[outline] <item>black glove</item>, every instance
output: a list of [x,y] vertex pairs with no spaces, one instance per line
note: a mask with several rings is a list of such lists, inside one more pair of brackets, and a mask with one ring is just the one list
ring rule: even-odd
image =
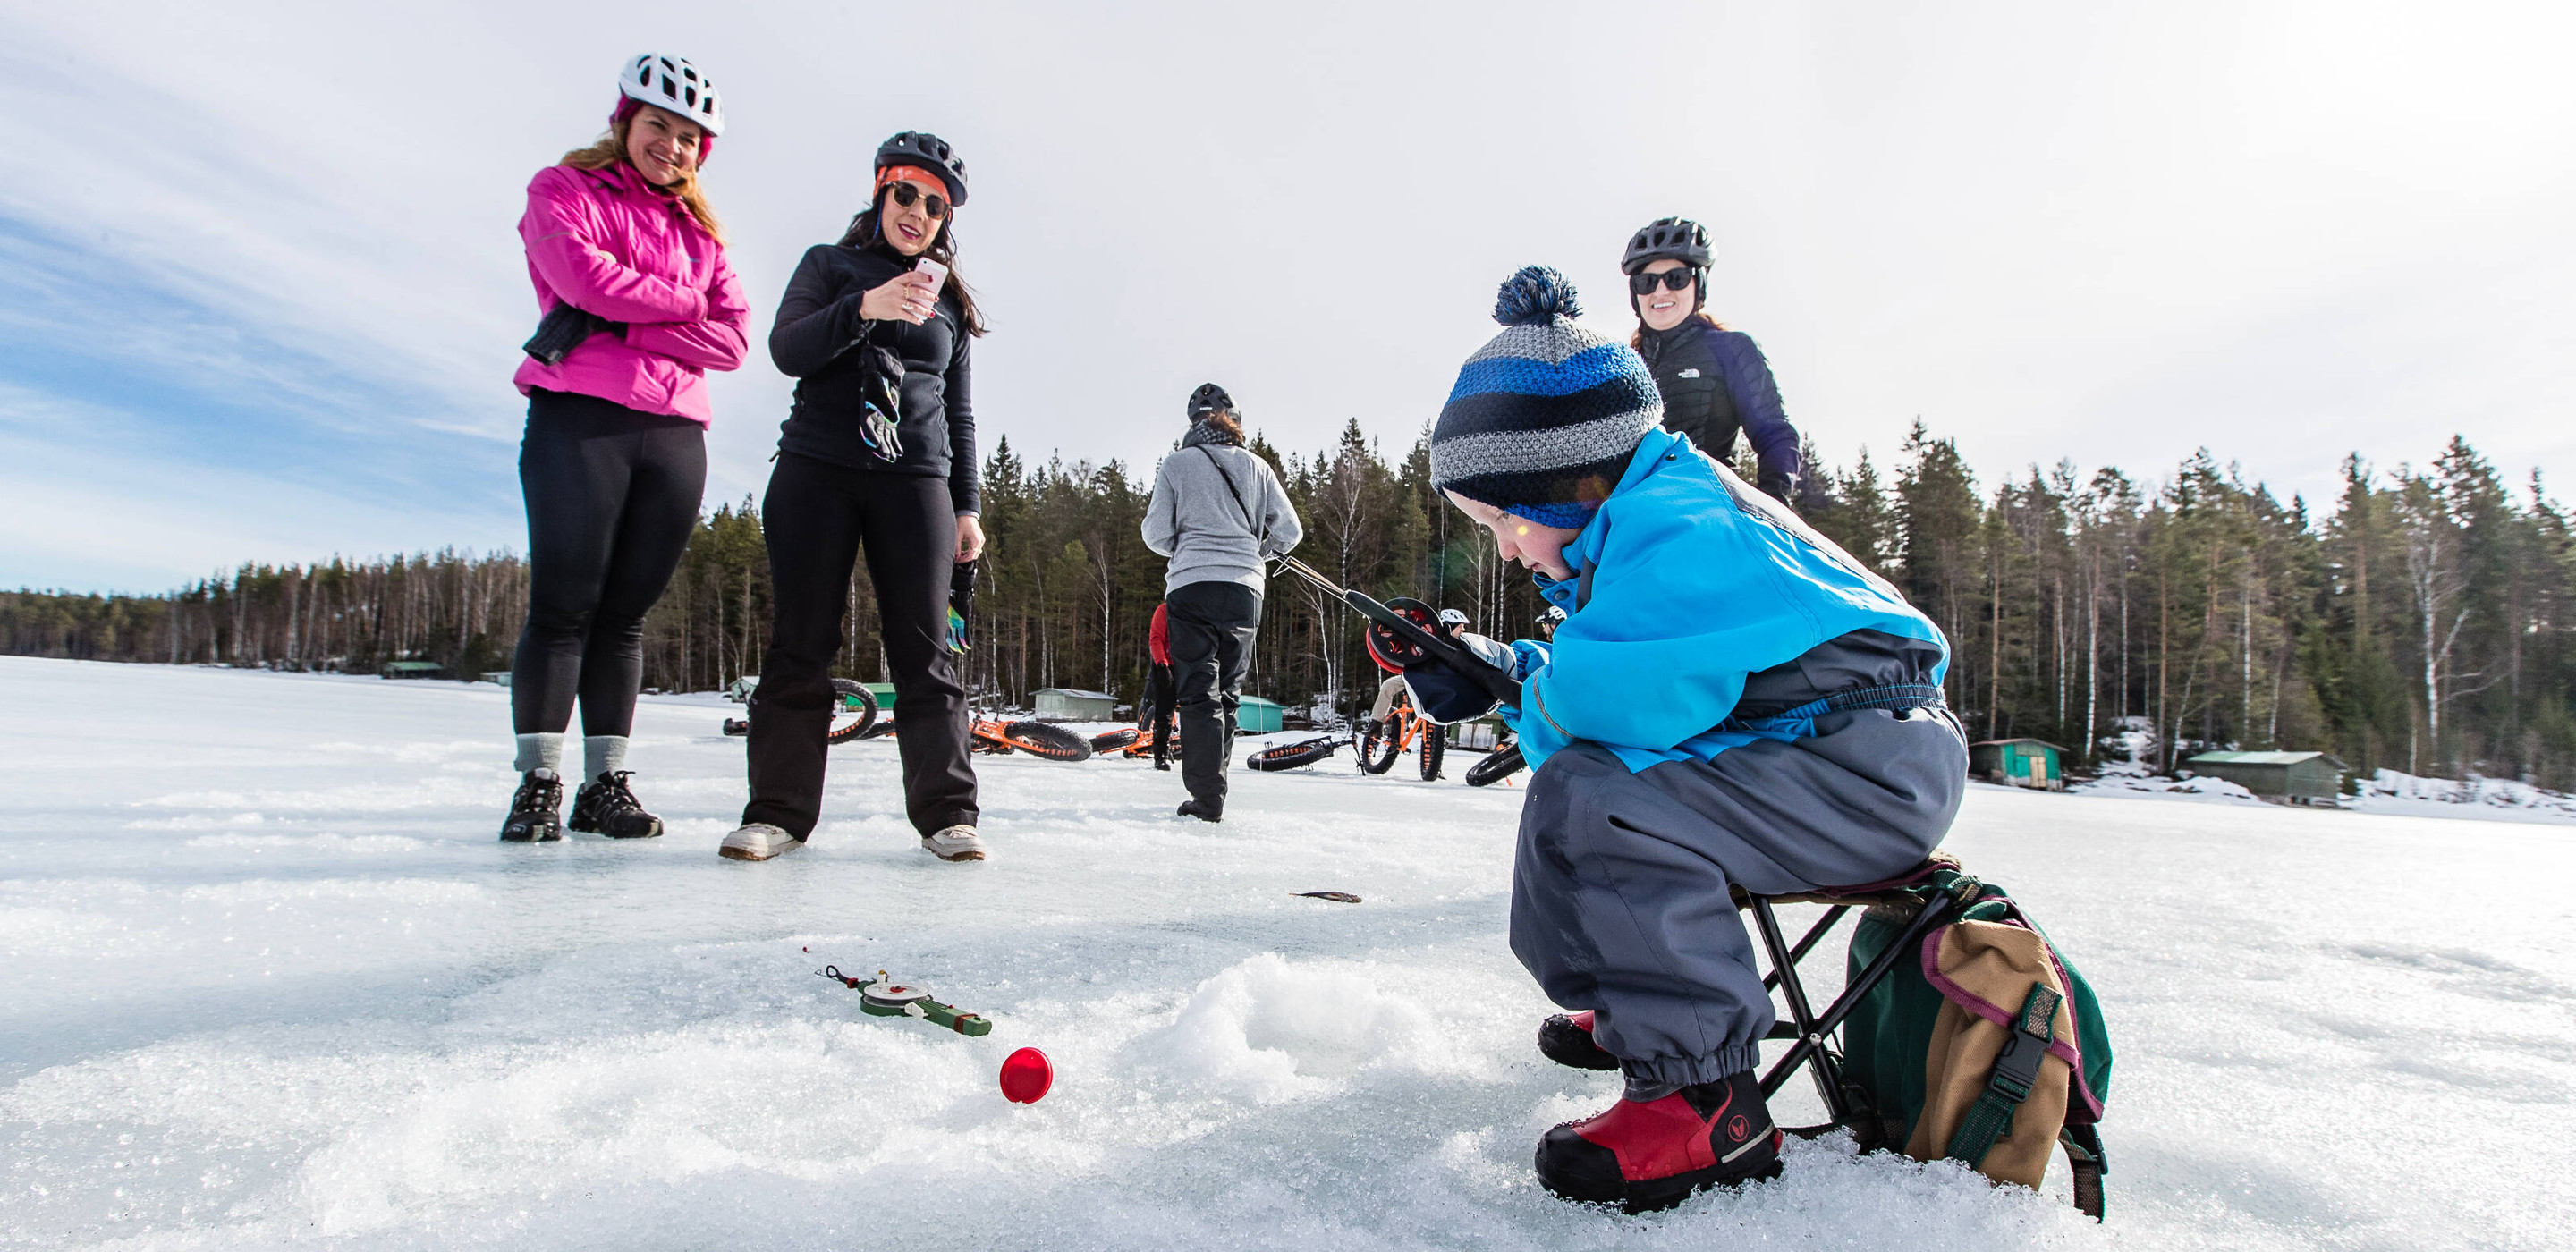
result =
[[905,368],[900,358],[888,348],[862,342],[855,347],[861,355],[862,439],[869,452],[889,462],[899,461],[904,453],[900,431],[900,400]]
[[[1482,681],[1462,674],[1435,655],[1425,654],[1405,666],[1402,676],[1415,708],[1424,718],[1441,725],[1470,720],[1492,712],[1501,703]],[[1518,653],[1508,645],[1476,634],[1459,634],[1454,641],[1508,676],[1517,679]]]
[[535,333],[523,346],[523,352],[539,363],[550,366],[558,365],[570,351],[593,335],[605,331],[623,335],[624,324],[610,322],[599,316],[564,302],[558,305],[543,317]]

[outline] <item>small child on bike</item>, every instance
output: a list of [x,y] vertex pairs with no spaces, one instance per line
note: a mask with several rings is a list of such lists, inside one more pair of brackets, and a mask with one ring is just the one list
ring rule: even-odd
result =
[[[1576,293],[1556,271],[1531,266],[1503,284],[1495,315],[1506,329],[1466,362],[1431,434],[1431,480],[1455,506],[1493,532],[1501,555],[1530,567],[1543,597],[1566,615],[1549,642],[1462,640],[1522,683],[1521,707],[1504,709],[1533,774],[1519,831],[1510,915],[1511,948],[1563,1014],[1542,1026],[1541,1047],[1560,1062],[1623,1072],[1623,1098],[1603,1113],[1549,1130],[1537,1147],[1538,1178],[1560,1197],[1647,1209],[1676,1203],[1698,1187],[1776,1175],[1780,1142],[1754,1073],[1774,1013],[1729,887],[1766,895],[1890,879],[1918,865],[1949,829],[1965,785],[1966,747],[1940,696],[1949,649],[1940,631],[1896,590],[1684,438],[1661,430],[1657,386],[1635,351],[1575,326]],[[1492,695],[1433,657],[1405,670],[1416,709],[1437,722],[1461,721],[1495,707]]]

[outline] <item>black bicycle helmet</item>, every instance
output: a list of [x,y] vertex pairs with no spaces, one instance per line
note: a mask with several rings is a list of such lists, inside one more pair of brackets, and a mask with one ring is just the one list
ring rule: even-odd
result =
[[1628,243],[1622,262],[1623,273],[1633,276],[1654,260],[1677,259],[1694,270],[1704,270],[1711,265],[1711,252],[1706,229],[1698,223],[1679,217],[1661,218],[1637,231]]
[[967,184],[964,164],[948,143],[927,132],[906,131],[888,138],[877,151],[873,168],[880,172],[892,166],[910,166],[923,169],[936,175],[946,187],[951,205],[963,206],[967,199]]
[[1211,382],[1202,384],[1194,390],[1187,402],[1188,419],[1194,423],[1215,413],[1233,411],[1234,403],[1225,389],[1219,385]]

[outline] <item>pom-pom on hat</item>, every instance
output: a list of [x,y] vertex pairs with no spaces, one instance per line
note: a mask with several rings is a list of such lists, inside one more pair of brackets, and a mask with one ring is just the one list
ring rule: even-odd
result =
[[1493,314],[1506,328],[1467,360],[1431,433],[1432,486],[1548,526],[1584,526],[1615,485],[1643,436],[1662,422],[1662,401],[1648,368],[1630,347],[1579,328],[1570,320],[1581,313],[1574,288],[1562,274],[1549,267],[1530,266],[1503,282]]

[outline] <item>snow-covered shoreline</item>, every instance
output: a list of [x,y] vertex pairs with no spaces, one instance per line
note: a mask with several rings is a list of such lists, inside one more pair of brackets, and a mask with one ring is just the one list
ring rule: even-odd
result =
[[[996,860],[981,867],[932,862],[892,812],[889,744],[837,750],[826,826],[797,858],[748,867],[712,855],[741,798],[741,743],[719,735],[720,697],[647,697],[635,749],[639,789],[672,823],[664,840],[503,848],[491,836],[509,787],[503,692],[490,686],[0,659],[0,1136],[0,1244],[52,1247],[810,1247],[952,1242],[987,1248],[1636,1247],[2544,1247],[2576,1195],[2542,1138],[2576,1092],[2576,949],[2556,881],[2576,866],[2576,845],[2557,831],[2416,817],[1974,789],[1948,846],[2021,898],[2104,991],[2120,1059],[2110,1106],[2111,1224],[2097,1230],[2051,1194],[1991,1190],[1950,1168],[1795,1144],[1782,1182],[1637,1220],[1568,1209],[1535,1190],[1527,1156],[1540,1129],[1606,1102],[1610,1081],[1545,1064],[1529,1037],[1547,1009],[1502,940],[1518,789],[1356,776],[1346,751],[1309,772],[1244,775],[1223,827],[1173,820],[1178,781],[1139,762],[979,758]],[[823,964],[898,970],[997,1023],[984,1040],[858,1015],[852,994],[812,973]],[[993,1087],[1000,1056],[1023,1044],[1047,1049],[1060,1079],[1041,1105],[1009,1106]],[[1812,1121],[1814,1097],[1793,1083],[1779,1113]],[[1292,896],[1330,888],[1363,896],[1352,906]]]

